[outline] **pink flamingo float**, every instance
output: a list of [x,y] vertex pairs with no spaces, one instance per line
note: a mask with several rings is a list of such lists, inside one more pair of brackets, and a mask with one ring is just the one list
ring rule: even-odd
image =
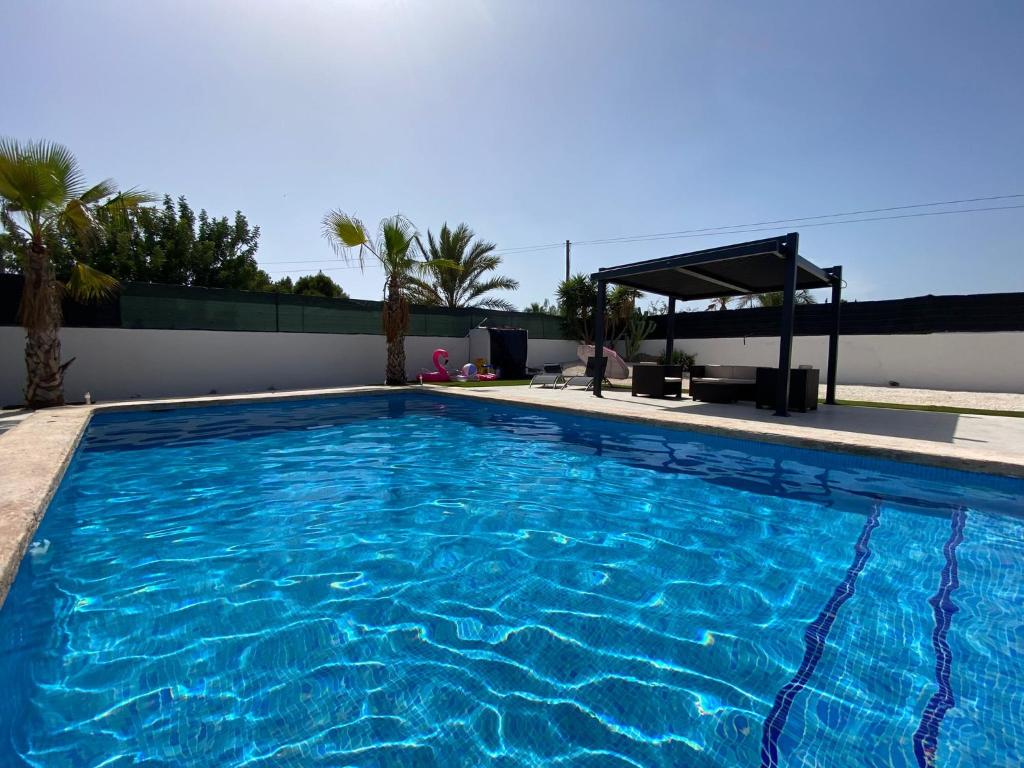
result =
[[[422,371],[418,377],[421,382],[447,382],[452,380],[452,376],[448,371],[446,366],[449,362],[449,357],[447,351],[439,348],[433,352],[433,361],[436,371]],[[485,374],[479,373],[475,364],[467,363],[455,377],[458,381],[493,380],[497,378],[493,373]]]
[[445,367],[449,360],[447,351],[443,349],[436,349],[433,354],[433,362],[436,370],[432,372],[422,372],[419,377],[421,381],[428,382],[445,382],[450,381],[450,376]]

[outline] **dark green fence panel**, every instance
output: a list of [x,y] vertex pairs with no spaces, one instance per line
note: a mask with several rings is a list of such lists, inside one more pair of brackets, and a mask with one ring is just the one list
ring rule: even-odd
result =
[[[382,334],[382,302],[201,288],[138,283],[130,283],[123,286],[120,298],[121,326],[128,328],[352,334]],[[525,328],[532,338],[564,339],[560,318],[555,316],[530,313],[414,306],[410,312],[409,336],[461,337],[480,324]]]
[[277,314],[274,295],[236,291],[224,291],[178,286],[170,286],[132,283],[124,286],[121,295],[121,313],[122,327],[131,328],[219,330],[236,331],[277,331]]
[[381,311],[379,302],[362,302],[283,294],[278,294],[279,331],[286,332],[356,334],[381,334]]

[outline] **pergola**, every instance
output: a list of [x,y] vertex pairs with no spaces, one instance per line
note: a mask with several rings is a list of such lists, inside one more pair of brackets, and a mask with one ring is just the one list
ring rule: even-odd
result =
[[[673,351],[677,300],[685,301],[740,296],[777,291],[783,292],[775,415],[787,416],[794,321],[795,294],[799,289],[832,288],[832,322],[829,336],[826,403],[834,404],[837,365],[842,279],[842,266],[820,268],[799,255],[799,234],[794,232],[783,236],[747,242],[601,269],[593,274],[598,290],[595,318],[595,355],[603,357],[607,285],[613,283],[668,297],[666,360],[670,362]],[[602,376],[597,376],[594,385],[594,396],[602,397]]]

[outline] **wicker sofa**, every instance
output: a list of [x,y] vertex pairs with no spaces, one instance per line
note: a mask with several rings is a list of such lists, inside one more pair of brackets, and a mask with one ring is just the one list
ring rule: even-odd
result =
[[742,400],[755,401],[757,393],[757,368],[753,366],[713,365],[692,365],[690,369],[690,395],[694,400],[718,403],[730,403]]

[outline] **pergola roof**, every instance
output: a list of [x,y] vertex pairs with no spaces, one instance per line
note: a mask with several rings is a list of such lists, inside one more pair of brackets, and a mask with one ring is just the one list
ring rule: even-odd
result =
[[[776,415],[788,416],[795,298],[798,289],[832,287],[832,325],[829,337],[827,389],[826,402],[834,405],[838,351],[842,272],[841,265],[822,269],[799,256],[799,233],[793,232],[783,236],[747,242],[601,269],[592,276],[597,282],[598,290],[594,318],[595,357],[594,365],[602,371],[608,283],[613,283],[668,297],[665,360],[672,361],[677,300],[695,300],[781,291],[783,295],[780,332],[779,363],[775,377]],[[593,390],[596,397],[602,397],[602,375],[594,378]],[[663,370],[673,370],[670,363],[663,366]]]
[[[610,268],[602,268],[592,276],[596,279],[682,300],[694,300],[782,291],[785,287],[786,251],[787,235],[632,263]],[[796,289],[822,288],[832,285],[831,274],[798,255]]]

